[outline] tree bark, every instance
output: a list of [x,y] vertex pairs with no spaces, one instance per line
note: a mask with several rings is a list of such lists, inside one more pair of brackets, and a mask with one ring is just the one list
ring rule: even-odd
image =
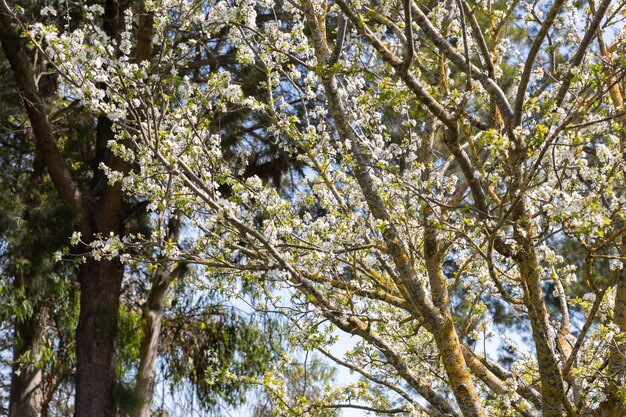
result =
[[115,417],[116,413],[114,394],[115,382],[114,349],[117,332],[117,324],[123,267],[119,261],[96,261],[89,258],[79,271],[79,280],[81,288],[79,321],[76,333],[76,354],[77,358],[75,412],[75,417]]
[[[553,336],[550,330],[550,321],[544,298],[538,261],[533,240],[534,231],[530,222],[526,205],[522,198],[511,213],[516,224],[514,236],[521,249],[515,259],[518,265],[524,293],[524,303],[528,310],[528,316],[530,321],[541,381],[543,417],[562,417],[565,410],[568,406],[561,371],[557,362]],[[516,173],[512,188],[524,192],[521,188],[521,173],[518,165],[514,168]]]
[[[89,257],[79,270],[79,282],[81,291],[79,320],[76,332],[76,351],[77,359],[76,382],[75,417],[115,417],[117,412],[114,394],[116,380],[114,358],[115,343],[117,334],[121,289],[124,272],[123,264],[118,260],[96,260]],[[111,233],[120,237],[124,235],[124,225],[127,214],[126,206],[120,184],[108,185],[105,176],[98,167],[102,161],[115,170],[122,172],[128,172],[127,163],[113,156],[106,144],[115,139],[112,129],[112,122],[104,116],[99,116],[96,132],[96,153],[94,161],[94,180],[92,187],[93,203],[86,199],[82,210],[90,215],[84,217],[88,223],[83,229],[94,231],[85,237],[85,242],[90,242],[96,233],[106,237]]]
[[[600,407],[602,417],[620,417],[626,415],[626,405],[623,399],[623,391],[626,386],[626,343],[613,343],[610,350],[608,367],[611,377],[605,391],[607,397]],[[623,267],[617,274],[615,302],[613,313],[613,320],[621,333],[626,332],[626,268]],[[625,108],[622,93],[613,75],[608,79],[611,83],[609,90],[611,101],[617,112],[622,112]],[[612,71],[611,64],[615,63],[615,58],[610,51],[611,47],[605,44],[602,29],[598,29],[597,35],[600,52],[606,64],[605,71]],[[626,115],[622,114],[617,119],[622,128],[620,132],[620,150],[622,154],[622,158],[626,158]],[[622,260],[626,255],[626,233],[622,233],[619,249]],[[590,1],[591,10],[594,11],[595,7],[594,1]],[[626,180],[626,170],[622,170],[622,177]],[[619,394],[622,389],[622,395]]]
[[176,273],[176,269],[167,268],[170,270],[159,273],[155,283],[152,288],[143,310],[143,336],[140,348],[140,364],[136,378],[135,389],[135,397],[138,402],[136,409],[131,413],[131,417],[149,417],[152,404],[152,399],[154,390],[160,333],[163,319],[165,312],[165,304],[167,293],[171,280]]
[[40,415],[43,396],[41,384],[42,380],[42,373],[41,369],[37,368],[33,359],[24,363],[20,363],[20,357],[29,351],[35,353],[37,349],[41,331],[40,321],[37,313],[22,321],[16,320],[13,353],[13,359],[10,392],[9,397],[9,417],[37,417]]
[[[160,332],[165,311],[165,306],[167,294],[171,282],[179,276],[184,267],[176,262],[169,262],[157,271],[154,277],[154,281],[147,300],[143,307],[143,335],[140,348],[140,362],[135,385],[135,397],[138,402],[137,407],[131,413],[131,417],[150,417],[153,393],[154,389]],[[168,241],[177,242],[180,234],[180,221],[178,216],[173,216],[169,223],[167,237]]]
[[140,348],[140,364],[136,378],[135,389],[135,397],[138,402],[137,408],[131,414],[132,417],[149,417],[152,404],[152,398],[154,389],[156,365],[158,354],[159,339],[163,317],[165,312],[164,303],[168,285],[164,283],[157,283],[151,291],[149,298],[144,307],[143,318],[143,336]]
[[[467,417],[484,417],[485,413],[464,360],[460,343],[450,316],[449,304],[442,308],[441,303],[446,301],[448,293],[433,294],[435,304],[423,288],[401,237],[395,227],[369,172],[370,162],[360,148],[359,139],[352,129],[337,86],[337,79],[331,73],[321,77],[325,92],[330,114],[335,122],[338,133],[342,140],[349,140],[351,144],[351,152],[355,159],[355,175],[373,218],[389,222],[382,235],[389,254],[403,280],[402,284],[408,289],[407,297],[424,320],[424,326],[435,337],[454,396],[463,415]],[[303,10],[310,28],[316,29],[310,34],[318,62],[322,65],[328,65],[332,55],[326,39],[324,24],[325,16],[318,16],[310,2],[302,2]],[[439,282],[442,277],[438,276],[436,278]]]

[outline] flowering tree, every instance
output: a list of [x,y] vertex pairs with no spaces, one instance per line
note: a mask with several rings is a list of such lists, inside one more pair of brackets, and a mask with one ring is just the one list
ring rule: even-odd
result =
[[[129,169],[103,164],[110,184],[116,184],[127,194],[150,201],[149,209],[159,213],[183,213],[195,227],[193,246],[183,250],[166,242],[163,254],[167,259],[195,262],[225,278],[219,284],[232,287],[230,276],[243,277],[261,296],[255,308],[282,312],[293,324],[292,343],[319,350],[340,365],[360,374],[366,382],[327,391],[324,403],[304,401],[275,411],[295,415],[365,400],[370,411],[418,415],[495,416],[625,415],[626,332],[626,298],[624,202],[624,35],[619,28],[626,14],[620,2],[470,2],[463,0],[428,3],[404,1],[179,1],[144,2],[153,25],[150,35],[159,60],[142,60],[141,17],[127,10],[117,41],[97,27],[104,9],[90,6],[86,25],[69,31],[41,24],[25,28],[34,46],[41,49],[64,78],[64,88],[97,114],[106,114],[116,137],[106,145]],[[280,192],[257,176],[245,175],[251,152],[247,141],[259,136],[273,140],[306,167],[294,178],[292,192]],[[514,361],[509,365],[475,343],[496,330],[494,320],[501,310],[519,322],[519,336],[501,339]],[[97,259],[118,259],[125,249],[143,243],[141,235],[112,236],[88,243]],[[338,328],[360,340],[343,358],[329,350]],[[236,129],[241,134],[240,158],[222,158],[222,139]],[[212,52],[235,51],[231,70],[211,68]],[[274,372],[262,381],[277,398],[286,395],[286,386]],[[248,70],[263,74],[255,89],[245,89],[235,80]],[[219,123],[230,114],[239,114],[237,127]]]

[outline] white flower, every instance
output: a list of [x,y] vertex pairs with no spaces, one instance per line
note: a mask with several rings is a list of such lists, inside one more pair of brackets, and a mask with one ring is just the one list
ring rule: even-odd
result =
[[132,46],[131,42],[127,39],[122,39],[120,43],[120,50],[123,54],[128,55],[130,54],[131,50],[131,46]]
[[583,295],[582,299],[585,301],[592,302],[594,302],[596,298],[596,294],[591,292]]
[[333,248],[333,244],[330,242],[327,241],[323,243],[321,249],[325,252],[330,252]]
[[57,12],[56,11],[53,7],[49,6],[43,7],[40,11],[41,16],[45,16],[49,15],[53,16],[57,16]]
[[95,5],[88,6],[88,11],[89,11],[96,15],[102,15],[104,12],[104,8],[100,5],[97,4]]
[[614,271],[623,269],[623,264],[621,261],[617,260],[610,260],[609,262],[609,266],[610,270]]
[[72,235],[70,241],[72,246],[76,246],[81,240],[81,232],[75,231]]

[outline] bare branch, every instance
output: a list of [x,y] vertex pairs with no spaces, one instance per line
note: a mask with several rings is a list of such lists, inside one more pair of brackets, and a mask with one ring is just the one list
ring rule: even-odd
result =
[[341,15],[337,18],[339,19],[337,31],[337,36],[333,50],[331,55],[329,59],[328,65],[333,66],[339,59],[342,51],[346,33],[347,27],[347,22],[344,16],[345,15]]
[[542,24],[540,29],[535,38],[526,59],[518,87],[514,107],[513,127],[520,125],[525,95],[537,54],[538,54],[545,38],[552,27],[554,23],[555,19],[566,0],[555,0],[546,17]]
[[404,17],[405,23],[405,27],[406,47],[404,56],[402,62],[402,68],[406,71],[410,67],[414,57],[414,43],[412,23],[411,0],[403,0]]

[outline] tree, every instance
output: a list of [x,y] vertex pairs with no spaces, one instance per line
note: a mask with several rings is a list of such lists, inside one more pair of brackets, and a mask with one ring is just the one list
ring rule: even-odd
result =
[[[199,237],[189,249],[177,253],[177,259],[203,263],[217,272],[238,270],[267,297],[258,308],[282,311],[294,324],[293,338],[306,347],[315,347],[383,389],[329,392],[329,402],[362,398],[382,413],[398,403],[402,411],[419,415],[521,415],[525,416],[624,415],[626,276],[624,272],[624,131],[623,83],[624,37],[618,26],[624,14],[623,5],[607,0],[579,5],[559,0],[552,2],[473,3],[462,0],[428,4],[411,1],[359,2],[303,0],[299,2],[169,2],[147,6],[155,22],[153,38],[160,47],[160,62],[149,71],[128,57],[135,21],[127,14],[118,56],[108,53],[104,36],[95,32],[86,43],[78,32],[57,33],[51,27],[35,27],[30,33],[66,77],[65,85],[84,103],[108,116],[115,128],[115,139],[107,145],[135,171],[108,166],[108,180],[162,210],[180,210],[198,229]],[[257,177],[242,178],[243,162],[222,158],[220,114],[244,108],[271,121],[277,144],[307,165],[291,193],[281,194]],[[202,83],[184,74],[193,46],[223,38],[236,49],[236,65],[266,74],[257,91],[243,91],[227,70],[204,73]],[[497,307],[519,318],[531,346],[509,344],[515,361],[508,367],[475,348],[475,341],[488,331]],[[362,339],[346,358],[337,358],[326,350],[336,328]],[[118,254],[93,240],[94,255],[114,260]],[[575,246],[583,259],[569,260],[567,250]],[[545,301],[551,288],[558,308]],[[242,119],[239,130],[249,129],[249,119]]]
[[[42,341],[40,308],[48,307],[56,295],[67,289],[66,285],[79,275],[81,301],[79,325],[76,336],[77,362],[75,415],[113,415],[122,394],[119,356],[138,355],[138,365],[133,404],[137,415],[149,415],[155,375],[161,323],[165,314],[171,283],[178,278],[185,265],[160,257],[161,250],[150,253],[133,252],[159,266],[150,271],[139,271],[152,286],[148,294],[135,295],[144,303],[140,352],[131,352],[133,341],[117,332],[121,311],[133,313],[132,307],[121,303],[124,270],[118,259],[75,258],[81,266],[68,269],[62,284],[50,285],[43,278],[52,271],[48,267],[54,249],[36,250],[27,244],[21,251],[12,222],[18,218],[19,232],[27,242],[33,238],[41,245],[51,242],[60,255],[68,236],[60,232],[76,226],[79,233],[74,240],[88,245],[95,236],[115,235],[121,237],[146,219],[145,203],[124,195],[120,187],[106,181],[101,164],[114,165],[124,170],[130,169],[106,147],[113,137],[111,120],[96,110],[92,112],[72,96],[65,95],[58,77],[62,76],[42,51],[21,36],[31,23],[42,17],[53,25],[68,21],[77,26],[89,25],[120,46],[120,23],[124,10],[140,12],[135,61],[146,61],[158,58],[158,51],[153,55],[150,35],[152,19],[140,3],[110,1],[84,9],[83,4],[67,2],[61,11],[34,1],[13,6],[3,3],[1,35],[9,88],[20,91],[26,113],[16,103],[20,93],[8,94],[2,103],[7,120],[19,119],[22,124],[3,131],[3,151],[23,146],[18,159],[35,172],[34,184],[16,179],[18,186],[10,185],[11,193],[23,188],[39,197],[25,209],[13,199],[3,214],[7,216],[2,236],[13,249],[6,254],[9,262],[28,262],[39,266],[21,271],[19,280],[15,278],[16,293],[22,291],[20,298],[11,292],[7,297],[11,303],[22,302],[31,308],[17,317],[15,334],[11,397],[12,416],[47,414],[45,403],[51,399],[40,395],[42,364],[35,359]],[[285,167],[285,155],[262,144],[249,156],[254,159],[245,175],[259,174],[279,186]],[[230,346],[221,359],[226,363],[241,354],[242,348],[257,342],[252,323],[247,328],[235,320],[224,320],[231,333],[243,332],[236,347]],[[205,67],[219,68],[230,65],[228,56],[206,50],[208,59],[201,55],[186,71],[201,80]],[[177,245],[179,231],[173,226],[163,233],[158,223],[154,235],[162,246]],[[43,209],[48,200],[56,208],[52,220],[42,215],[38,225],[20,219]],[[52,369],[49,374],[55,381],[51,386],[56,388],[60,376],[67,383],[67,370]],[[66,338],[62,343],[51,342],[52,347],[70,352],[74,341]],[[207,388],[205,401],[209,405],[217,401],[220,395]],[[8,155],[5,161],[7,172],[22,166]],[[217,350],[222,347],[219,332],[207,336]],[[244,368],[261,359],[246,354],[239,367]],[[65,330],[75,322],[45,323],[50,330],[57,324]],[[231,138],[224,146],[225,151],[240,144]],[[100,14],[95,22],[86,16],[91,9]],[[64,252],[67,259],[81,253],[80,247],[73,253]],[[63,204],[50,195],[51,184]],[[245,118],[244,112],[223,116]],[[95,85],[96,91],[102,91],[102,85]],[[54,388],[45,395],[55,395]],[[232,389],[244,390],[235,384]]]
[[[2,330],[3,350],[12,350],[10,362],[6,366],[9,376],[6,392],[8,396],[1,401],[8,407],[3,411],[10,416],[26,416],[49,415],[51,409],[57,406],[55,396],[60,386],[67,383],[70,378],[71,362],[67,347],[71,347],[73,342],[70,336],[75,325],[76,293],[71,282],[76,271],[73,265],[54,263],[53,253],[63,248],[73,230],[74,213],[56,199],[54,190],[44,174],[41,160],[35,153],[28,134],[27,119],[22,109],[18,94],[10,94],[14,84],[8,65],[3,59],[2,83],[5,94],[2,98],[1,136],[0,217],[0,235],[2,240],[1,310],[2,322],[11,326]],[[43,74],[39,81],[42,93],[48,100],[50,92],[46,86],[53,82],[55,75]]]
[[[6,246],[3,254],[2,301],[2,320],[13,324],[13,335],[6,337],[12,341],[11,387],[6,401],[9,406],[7,414],[11,416],[29,416],[46,415],[54,405],[53,397],[59,386],[69,379],[68,355],[64,347],[72,344],[71,335],[75,321],[76,294],[71,283],[74,266],[55,263],[52,254],[63,246],[72,229],[72,222],[65,221],[73,216],[54,199],[48,200],[51,190],[44,190],[42,194],[31,182],[37,178],[24,167],[19,167],[27,171],[18,176],[13,186],[24,187],[26,191],[21,195],[14,192],[2,196],[2,233]],[[6,189],[14,188],[5,183]]]
[[[112,233],[123,236],[125,223],[130,213],[119,186],[108,186],[100,173],[99,163],[106,161],[122,171],[129,169],[122,161],[114,157],[106,147],[106,143],[114,138],[111,123],[106,117],[99,117],[91,132],[94,142],[86,143],[87,149],[95,149],[91,185],[82,184],[69,172],[64,156],[58,146],[56,134],[31,66],[22,49],[23,41],[16,33],[11,9],[5,4],[1,12],[2,26],[0,37],[5,55],[11,67],[24,102],[39,153],[60,199],[72,210],[76,212],[75,223],[84,240],[90,242],[96,235]],[[78,276],[81,288],[80,297],[80,311],[76,339],[76,355],[77,359],[75,411],[77,415],[105,416],[115,414],[113,391],[115,380],[113,361],[114,344],[117,332],[117,322],[123,267],[119,260],[108,260],[100,261],[90,258],[79,268]],[[108,2],[104,20],[104,31],[111,37],[116,37],[118,6],[116,2]]]

